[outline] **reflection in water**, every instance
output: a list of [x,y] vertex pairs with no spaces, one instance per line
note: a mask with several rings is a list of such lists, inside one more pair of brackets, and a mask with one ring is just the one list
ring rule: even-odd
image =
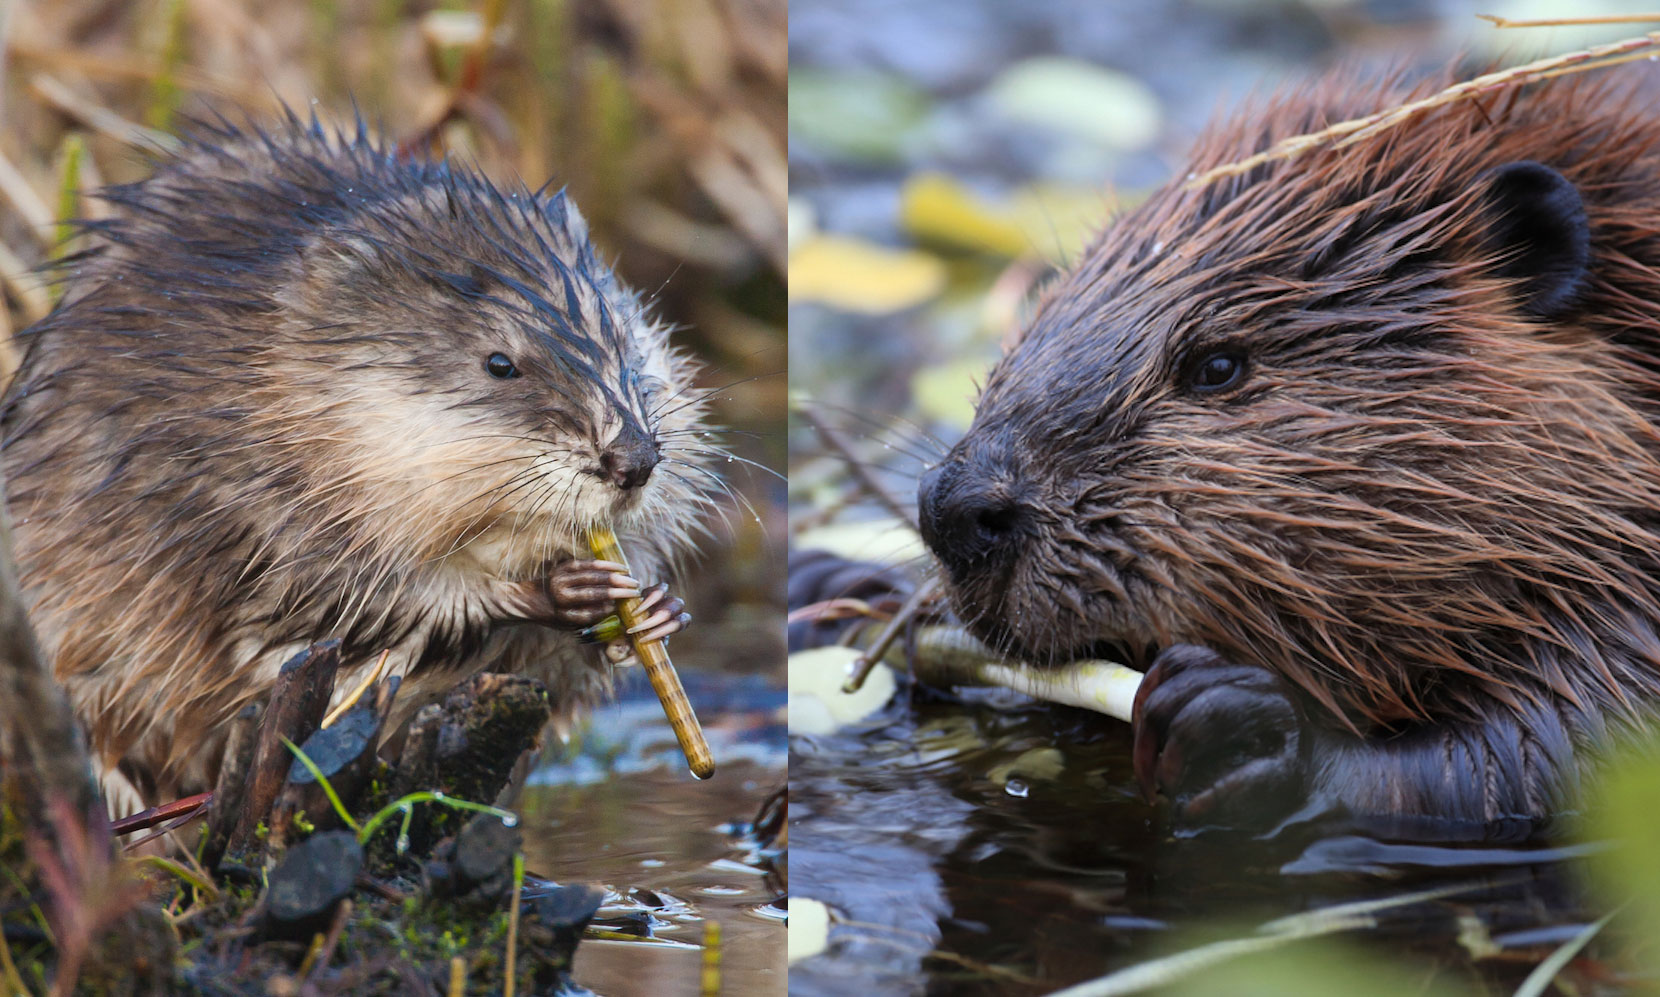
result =
[[768,907],[780,892],[768,861],[745,832],[764,800],[785,781],[783,691],[757,677],[708,676],[685,670],[682,674],[720,765],[714,778],[700,783],[690,776],[656,700],[637,682],[615,704],[600,708],[579,733],[570,756],[535,772],[523,804],[527,868],[560,881],[603,885],[609,893],[594,926],[652,938],[651,942],[586,940],[578,948],[574,975],[577,982],[604,996],[700,994],[708,920],[720,923],[721,994],[745,996],[782,994],[785,989],[784,928]]

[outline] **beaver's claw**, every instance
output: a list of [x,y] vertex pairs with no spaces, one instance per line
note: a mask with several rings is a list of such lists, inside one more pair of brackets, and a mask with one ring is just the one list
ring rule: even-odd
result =
[[1178,644],[1160,653],[1138,690],[1133,713],[1133,758],[1137,777],[1149,802],[1158,791],[1170,801],[1176,823],[1186,826],[1269,827],[1301,806],[1306,796],[1307,769],[1305,720],[1289,686],[1276,674],[1260,667],[1234,664],[1205,648]]

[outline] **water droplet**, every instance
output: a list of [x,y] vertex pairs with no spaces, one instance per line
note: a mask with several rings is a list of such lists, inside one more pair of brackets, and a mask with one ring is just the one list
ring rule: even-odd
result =
[[1015,798],[1026,798],[1029,794],[1030,790],[1028,784],[1019,779],[1011,778],[1006,783],[1004,789],[1006,794]]
[[516,827],[518,820],[517,816],[513,814],[506,814],[501,817],[501,821],[504,826],[509,828]]
[[401,855],[405,853],[410,846],[410,839],[408,835],[400,833],[397,838],[395,847],[397,854]]
[[446,795],[441,791],[434,790],[432,794],[434,802],[441,802],[447,799]]

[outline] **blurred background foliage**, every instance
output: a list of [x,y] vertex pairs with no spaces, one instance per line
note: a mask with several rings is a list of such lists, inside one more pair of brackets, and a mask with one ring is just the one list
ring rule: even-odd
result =
[[[0,343],[50,308],[51,291],[33,271],[61,248],[62,219],[104,211],[91,190],[145,177],[152,155],[190,115],[269,122],[285,107],[346,126],[358,111],[387,139],[411,153],[451,154],[500,180],[566,186],[589,221],[595,242],[629,285],[657,300],[657,312],[708,365],[703,386],[717,388],[715,421],[743,431],[726,441],[739,455],[777,469],[784,464],[785,166],[786,7],[783,0],[0,0],[0,284],[5,296]],[[782,568],[772,540],[782,529],[781,487],[734,462],[729,477],[756,513],[732,503],[735,554],[718,554],[692,602],[708,622],[713,607],[735,604],[748,632],[776,608]],[[732,660],[772,668],[777,640],[758,633]]]

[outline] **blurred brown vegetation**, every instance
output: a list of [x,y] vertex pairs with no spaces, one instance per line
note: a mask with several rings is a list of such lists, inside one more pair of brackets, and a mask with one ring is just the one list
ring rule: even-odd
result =
[[53,243],[67,140],[82,134],[89,154],[81,175],[82,189],[140,178],[148,169],[142,145],[178,124],[178,116],[215,111],[257,120],[279,114],[279,104],[349,123],[356,107],[391,138],[473,159],[490,175],[567,185],[592,224],[597,241],[635,286],[651,291],[666,282],[664,308],[681,322],[765,338],[781,312],[786,171],[784,160],[785,4],[779,0],[338,0],[10,0],[4,10],[4,93],[0,100],[0,236],[15,260],[0,260],[13,320],[33,319],[40,303],[18,287],[16,263],[37,264]]
[[[287,107],[348,128],[359,110],[376,131],[405,149],[457,156],[496,178],[567,187],[588,219],[597,245],[631,286],[657,299],[656,310],[709,365],[704,385],[716,389],[715,421],[751,433],[726,441],[740,456],[783,467],[786,161],[786,0],[0,0],[0,292],[0,344],[50,309],[51,289],[34,272],[60,250],[66,216],[99,216],[102,204],[85,192],[146,176],[154,151],[193,115],[269,122]],[[769,600],[781,587],[760,526],[735,504],[732,521],[739,549],[711,564],[718,583],[709,599]],[[778,523],[760,481],[732,475],[770,528]]]

